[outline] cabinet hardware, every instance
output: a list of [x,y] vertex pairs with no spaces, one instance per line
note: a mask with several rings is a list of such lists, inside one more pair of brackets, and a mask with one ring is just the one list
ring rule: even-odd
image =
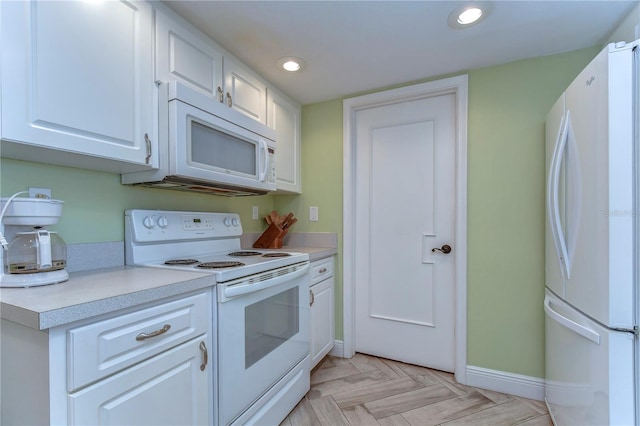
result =
[[145,158],[146,165],[147,164],[149,164],[152,153],[152,148],[150,139],[147,133],[145,133],[145,137],[144,135],[146,146],[147,154]]
[[200,371],[204,371],[208,363],[208,351],[206,345],[204,341],[201,341],[199,347],[202,353],[203,358],[203,362],[200,366]]
[[315,300],[315,298],[314,294],[312,290],[309,290],[310,296],[310,306],[312,306]]
[[218,99],[220,103],[223,103],[224,101],[224,94],[222,88],[219,86],[218,85],[217,91],[218,95]]
[[227,97],[227,103],[228,107],[232,107],[233,105],[232,98],[229,92],[228,91],[226,95]]
[[171,327],[169,324],[165,324],[161,329],[148,333],[141,333],[137,335],[136,339],[137,341],[141,341],[161,335],[167,332]]
[[322,274],[326,272],[327,272],[327,268],[323,268],[319,270],[319,273]]

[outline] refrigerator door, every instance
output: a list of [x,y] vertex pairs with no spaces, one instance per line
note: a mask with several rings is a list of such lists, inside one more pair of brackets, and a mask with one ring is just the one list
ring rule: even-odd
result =
[[546,290],[544,306],[545,312],[546,366],[545,399],[554,422],[557,426],[574,425],[632,425],[635,421],[634,400],[634,337],[632,333],[612,331],[589,319]]
[[633,329],[634,236],[633,158],[632,49],[614,49],[611,44],[597,56],[578,76],[565,92],[567,135],[565,196],[566,210],[565,236],[568,255],[569,272],[565,281],[565,301],[607,327]]
[[560,297],[564,297],[564,268],[562,254],[561,240],[558,231],[560,227],[564,226],[564,181],[562,164],[558,164],[558,148],[561,140],[565,122],[564,110],[565,110],[564,93],[556,102],[548,114],[546,120],[546,170],[547,182],[546,195],[545,248],[545,285]]

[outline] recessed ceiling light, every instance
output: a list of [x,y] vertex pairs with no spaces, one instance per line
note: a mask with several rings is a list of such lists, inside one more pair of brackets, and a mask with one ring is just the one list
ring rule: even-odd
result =
[[476,7],[471,7],[466,9],[459,14],[457,20],[458,23],[465,25],[471,24],[475,22],[480,19],[483,13],[482,10]]
[[474,3],[459,7],[452,11],[448,18],[448,23],[450,27],[458,29],[465,28],[475,25],[484,20],[488,16],[491,9],[490,3]]
[[303,71],[306,66],[305,61],[297,57],[290,56],[286,57],[283,57],[278,60],[277,63],[278,68],[283,69],[290,72],[299,72]]

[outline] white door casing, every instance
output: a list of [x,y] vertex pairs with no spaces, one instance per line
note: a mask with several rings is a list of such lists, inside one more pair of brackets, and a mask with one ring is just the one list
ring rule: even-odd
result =
[[[466,142],[467,92],[467,76],[460,76],[344,100],[344,277],[344,356],[349,357],[355,353],[356,310],[356,282],[362,262],[359,227],[375,227],[373,239],[389,244],[393,240],[410,251],[408,256],[419,257],[414,266],[414,272],[422,275],[429,282],[432,269],[441,269],[437,262],[456,263],[449,285],[454,285],[450,306],[456,307],[449,317],[455,326],[453,368],[438,364],[433,366],[437,368],[454,370],[457,381],[466,383]],[[420,229],[419,243],[410,243],[407,238],[396,232],[393,223],[402,223],[406,210],[406,203],[403,198],[395,205],[372,214],[370,222],[362,220],[362,216],[358,216],[358,204],[363,196],[368,197],[369,188],[363,189],[356,185],[361,176],[357,173],[367,173],[357,161],[357,149],[358,120],[367,116],[367,110],[376,109],[384,113],[386,106],[404,103],[420,103],[436,97],[450,100],[454,117],[452,127],[454,132],[451,163],[455,165],[449,174],[455,198],[450,209],[454,209],[451,240],[442,239],[429,229]],[[411,156],[402,158],[401,150],[380,151],[391,147],[393,139],[397,140],[400,133],[411,134],[417,132],[432,131],[427,119],[420,123],[414,118],[398,127],[387,128],[382,124],[372,131],[373,136],[374,156],[383,155],[388,161],[390,154],[392,165],[387,168],[376,168],[376,177],[369,182],[376,188],[374,198],[386,194],[392,194],[394,187],[401,192],[397,180],[414,181],[420,179],[410,174],[392,176],[392,169],[402,174],[397,165],[409,161],[418,164]],[[386,278],[375,278],[374,283],[374,298],[367,297],[366,303],[378,310],[378,316],[395,316],[390,310],[386,312],[376,300],[389,299],[391,293],[379,294],[383,287],[375,284]],[[418,308],[418,304],[403,312],[414,317],[408,321],[425,323],[426,329],[432,326],[433,319]],[[432,247],[438,247],[449,243],[454,249],[448,256],[430,252]],[[384,255],[376,252],[375,246],[383,246],[374,243],[373,251],[363,254],[379,264]],[[422,300],[428,299],[432,293],[430,289],[422,289]],[[429,172],[423,178],[424,183],[438,178]],[[391,227],[389,233],[381,229],[379,222]],[[393,186],[385,188],[385,180],[394,179]],[[413,205],[420,200],[414,195],[409,195]],[[390,220],[386,221],[380,218],[391,214]],[[392,322],[401,322],[407,319],[395,318]],[[388,290],[398,285],[398,279]],[[407,362],[420,363],[408,358]],[[385,179],[378,178],[386,173]]]

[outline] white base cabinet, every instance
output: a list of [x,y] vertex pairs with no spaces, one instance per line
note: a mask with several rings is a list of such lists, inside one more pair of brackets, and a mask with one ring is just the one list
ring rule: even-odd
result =
[[207,375],[200,370],[203,363],[202,345],[209,338],[205,335],[162,353],[153,358],[68,396],[69,424],[81,425],[208,425],[208,406],[202,403],[209,393]]
[[334,306],[334,257],[312,262],[311,267],[310,303],[311,347],[311,369],[315,366],[332,350],[335,341],[334,332],[335,324],[334,315],[335,311]]
[[17,1],[0,3],[1,53],[1,118],[2,156],[32,161],[116,172],[142,170],[157,167],[157,157],[153,147],[156,133],[153,126],[154,97],[153,66],[153,16],[151,3],[135,1],[86,2],[44,1]]
[[24,326],[2,319],[1,362],[2,424],[41,425],[208,425],[213,423],[214,415],[215,336],[212,321],[215,316],[211,292],[207,290],[161,303],[42,331]]

